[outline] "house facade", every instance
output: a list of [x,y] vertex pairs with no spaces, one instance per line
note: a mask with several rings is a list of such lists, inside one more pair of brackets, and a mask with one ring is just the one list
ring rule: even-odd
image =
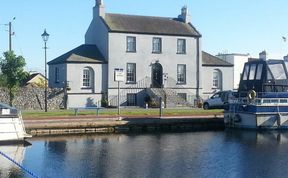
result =
[[[112,106],[116,106],[119,98],[120,105],[125,106],[144,106],[148,101],[157,100],[161,97],[167,106],[175,106],[181,104],[193,104],[195,100],[199,98],[202,91],[201,74],[202,63],[201,42],[201,35],[190,22],[191,17],[188,13],[187,7],[183,7],[179,16],[174,18],[118,14],[106,13],[104,4],[102,0],[97,0],[93,11],[93,18],[89,27],[85,35],[85,44],[78,47],[49,62],[49,87],[62,87],[67,89],[67,107],[91,106],[107,104]],[[120,71],[123,78],[121,81],[115,81],[115,73]]]
[[228,90],[232,90],[233,88],[233,76],[234,66],[234,65],[220,58],[203,51],[202,54],[202,72],[206,74],[202,76],[202,81],[206,81],[203,85],[202,93],[201,98],[206,99],[218,91]]
[[250,55],[248,54],[230,53],[232,54],[218,54],[217,57],[234,65],[233,70],[233,74],[232,72],[233,77],[229,80],[233,80],[233,87],[230,89],[237,90],[238,90],[241,76],[243,69],[245,63],[249,61],[248,60],[250,57]]
[[106,61],[101,53],[98,49],[96,45],[82,45],[68,52],[49,62],[48,61],[49,69],[49,87],[54,88],[64,88],[65,90],[66,99],[65,103],[67,107],[78,107],[95,106],[100,104],[96,102],[101,101],[103,95],[107,90],[107,83],[103,81],[107,81],[107,74],[108,66]]

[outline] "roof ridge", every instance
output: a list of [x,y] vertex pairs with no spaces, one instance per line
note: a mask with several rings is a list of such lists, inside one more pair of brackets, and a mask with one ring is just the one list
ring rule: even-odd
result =
[[116,15],[123,16],[138,17],[143,17],[154,18],[169,19],[167,20],[171,19],[170,20],[176,19],[178,18],[172,17],[168,17],[156,16],[142,15],[135,15],[127,14],[113,13],[106,13],[106,15]]
[[52,60],[48,62],[48,65],[53,64],[65,63],[70,62],[79,62],[78,59],[75,59],[71,61],[68,59],[72,59],[73,55],[76,58],[87,59],[84,61],[93,62],[105,62],[105,58],[101,52],[98,48],[97,45],[91,44],[83,44],[71,50]]
[[159,35],[183,36],[192,37],[201,37],[201,35],[196,29],[190,22],[188,23],[182,22],[179,18],[167,17],[148,16],[140,15],[120,14],[108,13],[103,20],[109,30],[109,32],[126,33],[148,34]]
[[[213,58],[213,59],[222,63],[223,66],[223,64],[228,65],[234,65],[222,59],[207,52],[203,51],[202,52],[203,54],[208,56],[209,58]],[[206,63],[202,63],[205,65],[208,65],[208,63],[204,64]],[[204,57],[202,55],[202,57],[204,61]],[[215,63],[214,65],[216,65]]]

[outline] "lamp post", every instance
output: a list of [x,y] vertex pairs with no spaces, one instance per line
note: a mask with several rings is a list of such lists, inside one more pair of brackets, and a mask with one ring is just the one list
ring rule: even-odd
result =
[[44,43],[45,59],[45,112],[47,112],[47,54],[46,50],[47,52],[47,48],[46,44],[49,38],[49,34],[45,31],[47,30],[45,29],[43,34],[41,35],[43,39]]
[[[11,21],[7,24],[3,24],[9,26],[9,31],[8,29],[9,35],[9,51],[12,51],[12,36],[16,33],[12,32],[12,22]],[[17,18],[15,17],[11,20],[15,20]]]

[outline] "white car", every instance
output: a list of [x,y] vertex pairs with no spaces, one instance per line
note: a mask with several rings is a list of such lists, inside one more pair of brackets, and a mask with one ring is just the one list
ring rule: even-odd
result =
[[208,109],[224,109],[228,107],[230,101],[234,99],[236,94],[235,92],[228,90],[230,91],[221,91],[217,92],[208,99],[203,102],[203,109],[207,110]]

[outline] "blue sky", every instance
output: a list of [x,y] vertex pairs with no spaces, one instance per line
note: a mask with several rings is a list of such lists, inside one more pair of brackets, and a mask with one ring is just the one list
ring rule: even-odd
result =
[[[192,17],[192,24],[199,30],[202,35],[202,49],[214,55],[221,53],[239,53],[244,54],[249,53],[253,57],[258,57],[259,52],[266,50],[270,58],[281,58],[288,53],[288,44],[282,40],[282,36],[288,36],[287,10],[288,4],[288,0],[279,0],[275,1],[271,0],[218,0],[216,1],[210,0],[104,0],[104,1],[106,12],[115,13],[169,17],[176,17],[180,12],[182,6],[187,5],[189,12]],[[4,25],[11,21],[13,25],[13,30],[15,34],[12,39],[12,47],[17,55],[22,55],[26,60],[26,71],[33,71],[44,72],[44,57],[43,42],[41,36],[45,28],[50,35],[50,38],[47,44],[49,48],[47,52],[49,61],[70,50],[84,43],[84,35],[92,18],[92,9],[96,0],[6,0],[1,0],[0,11],[0,52],[2,57],[3,52],[8,50],[8,27]],[[12,20],[14,16],[16,19]]]

